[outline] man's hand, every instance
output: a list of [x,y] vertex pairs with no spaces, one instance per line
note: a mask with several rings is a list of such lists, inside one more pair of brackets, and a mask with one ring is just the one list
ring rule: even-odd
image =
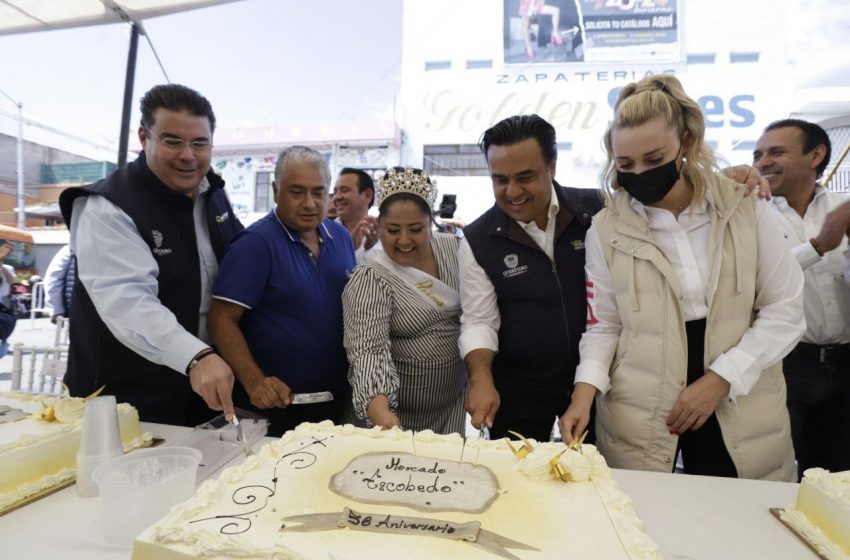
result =
[[489,428],[492,428],[495,416],[500,406],[500,396],[494,385],[491,377],[488,378],[482,377],[477,379],[472,379],[465,400],[465,409],[471,416],[471,424],[477,429],[481,429],[483,425]]
[[377,394],[370,402],[367,408],[367,415],[372,424],[380,427],[384,429],[389,429],[393,427],[402,428],[398,417],[391,411],[388,397],[383,394]]
[[470,381],[469,389],[465,398],[465,409],[471,416],[471,422],[476,429],[480,429],[484,426],[492,428],[495,416],[500,406],[500,396],[494,385],[492,374],[492,363],[496,352],[483,348],[479,348],[468,352],[464,358]]
[[837,207],[827,214],[820,232],[815,240],[819,249],[826,253],[838,247],[844,234],[850,235],[850,200]]
[[581,437],[589,423],[590,419],[590,412],[597,389],[593,385],[579,381],[575,386],[572,395],[571,404],[559,420],[559,427],[561,434],[562,440],[566,445]]
[[680,435],[689,430],[697,430],[703,426],[705,422],[714,412],[724,397],[729,394],[730,383],[714,372],[709,370],[699,379],[687,387],[681,392],[666,421],[671,434]]
[[356,226],[352,233],[352,241],[356,251],[362,245],[365,250],[371,249],[378,240],[378,221],[376,217],[366,215]]
[[253,405],[261,409],[280,408],[286,408],[291,404],[292,398],[292,392],[288,385],[279,378],[274,376],[265,376],[246,386],[245,388]]
[[210,409],[224,412],[226,418],[229,422],[233,415],[232,391],[234,384],[234,376],[232,370],[224,360],[216,354],[210,354],[199,361],[189,372],[190,383],[193,390],[202,397]]
[[0,246],[0,261],[6,258],[11,252],[13,248],[12,244],[8,242],[3,242]]
[[772,195],[768,181],[760,175],[759,171],[753,166],[744,164],[730,167],[723,168],[724,175],[735,182],[746,186],[748,190],[746,194],[747,196],[757,188],[758,197],[770,200]]

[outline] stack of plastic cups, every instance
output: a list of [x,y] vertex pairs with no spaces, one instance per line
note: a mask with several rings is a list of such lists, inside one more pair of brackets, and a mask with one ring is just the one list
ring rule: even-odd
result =
[[98,487],[91,477],[92,471],[101,464],[124,453],[121,444],[116,400],[115,396],[109,395],[95,398],[87,402],[84,412],[80,448],[77,455],[76,470],[76,485],[77,495],[81,497],[93,497],[98,496]]

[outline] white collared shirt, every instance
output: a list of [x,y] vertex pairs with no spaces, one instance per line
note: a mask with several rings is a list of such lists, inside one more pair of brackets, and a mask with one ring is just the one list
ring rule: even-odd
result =
[[823,345],[850,343],[850,286],[843,280],[850,256],[847,237],[843,234],[839,246],[820,258],[809,240],[819,234],[828,213],[838,206],[850,200],[848,194],[831,192],[817,184],[813,199],[808,206],[803,217],[790,207],[784,197],[773,197],[772,204],[782,217],[794,245],[792,251],[803,269],[805,277],[804,304],[807,328],[802,340],[808,343]]
[[[495,288],[486,273],[476,261],[468,240],[464,238],[460,242],[458,254],[460,288],[462,309],[461,320],[461,333],[459,339],[459,349],[462,357],[476,349],[485,349],[498,352],[498,333],[501,321]],[[545,230],[541,230],[533,220],[527,223],[516,221],[545,253],[550,259],[554,261],[554,248],[556,217],[560,209],[553,183],[551,190],[547,224]]]
[[65,245],[56,253],[49,264],[44,276],[45,288],[45,295],[48,306],[52,308],[52,314],[57,315],[63,315],[69,313],[71,309],[65,309],[65,290],[71,288],[71,286],[65,286],[65,281],[67,274],[68,267],[72,265],[73,256],[71,252],[70,245]]
[[[784,357],[798,341],[804,324],[801,298],[802,272],[791,255],[781,221],[766,203],[759,202],[756,207],[757,250],[756,277],[756,319],[737,344],[716,358],[708,367],[730,383],[730,399],[748,394],[764,370]],[[678,223],[668,211],[648,208],[649,212],[641,212],[648,219],[654,240],[667,258],[681,282],[687,301],[683,300],[682,311],[686,321],[707,317],[707,303],[712,295],[709,279],[710,208],[704,203],[682,214]],[[588,305],[595,322],[589,325],[579,344],[581,360],[576,372],[576,382],[585,382],[595,386],[603,395],[610,388],[609,372],[619,341],[622,325],[611,275],[595,225],[592,225],[586,236],[586,273],[590,286],[588,290]]]
[[[100,317],[119,342],[146,359],[184,374],[188,364],[198,352],[209,346],[210,338],[207,331],[207,315],[210,305],[212,285],[218,270],[218,263],[210,240],[206,216],[206,199],[198,195],[195,199],[193,214],[201,269],[200,274],[201,298],[199,310],[199,336],[195,337],[181,326],[172,312],[163,306],[158,298],[158,267],[150,248],[140,236],[131,217],[103,196],[78,197],[74,203],[70,230],[71,246],[77,258],[79,278],[86,289]],[[199,188],[199,194],[205,192],[209,186],[205,177]]]

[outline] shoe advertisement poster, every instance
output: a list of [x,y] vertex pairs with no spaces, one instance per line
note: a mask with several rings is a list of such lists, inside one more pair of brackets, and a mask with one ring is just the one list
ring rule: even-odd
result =
[[506,64],[525,64],[579,62],[600,63],[680,62],[682,57],[679,20],[678,0],[504,0],[504,59]]

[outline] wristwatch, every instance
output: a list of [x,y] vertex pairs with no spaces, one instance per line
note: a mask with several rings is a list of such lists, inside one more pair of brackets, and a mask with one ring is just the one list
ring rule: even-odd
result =
[[210,355],[216,352],[211,348],[205,348],[195,355],[189,363],[186,369],[186,374],[188,374],[201,360]]

